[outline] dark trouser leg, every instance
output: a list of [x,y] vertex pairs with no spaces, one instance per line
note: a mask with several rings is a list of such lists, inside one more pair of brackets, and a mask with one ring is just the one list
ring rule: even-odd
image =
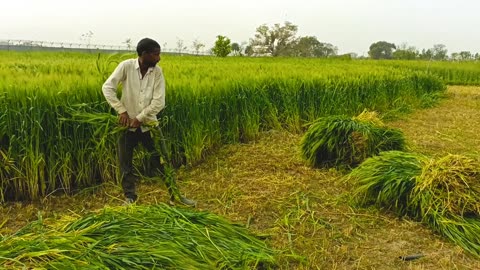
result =
[[141,142],[144,147],[148,152],[150,157],[149,164],[149,169],[151,170],[149,173],[150,176],[158,175],[159,173],[164,174],[164,169],[163,164],[161,164],[160,154],[159,153],[155,147],[154,142],[149,131],[148,131],[141,134],[140,139]]
[[174,181],[174,179],[166,179],[167,175],[165,173],[165,168],[163,164],[161,164],[160,155],[159,151],[156,149],[150,132],[146,132],[142,134],[141,141],[143,145],[150,155],[150,170],[153,170],[149,173],[152,175],[161,175],[165,182],[167,188],[170,195],[173,196],[174,191],[173,190],[172,184],[176,184],[168,181]]
[[154,170],[155,173],[159,173],[163,174],[164,180],[170,196],[170,202],[173,203],[176,199],[176,194],[179,200],[184,204],[191,206],[195,206],[196,202],[185,197],[180,194],[178,190],[177,186],[175,182],[175,177],[173,174],[165,175],[165,170],[164,166],[160,162],[160,156],[159,152],[155,148],[154,143],[150,132],[146,132],[142,134],[140,139],[145,148],[149,151],[151,158],[150,160],[151,170]]
[[120,165],[120,170],[122,181],[122,186],[125,196],[126,197],[135,200],[137,199],[135,184],[137,177],[133,173],[133,155],[134,149],[138,143],[138,134],[137,136],[138,128],[136,132],[126,131],[120,135],[118,143],[118,150]]

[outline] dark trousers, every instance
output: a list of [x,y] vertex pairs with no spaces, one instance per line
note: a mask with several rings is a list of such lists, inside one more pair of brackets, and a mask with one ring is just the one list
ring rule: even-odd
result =
[[138,128],[134,131],[130,131],[128,130],[121,134],[118,143],[118,152],[120,164],[120,169],[123,191],[126,197],[135,200],[137,199],[136,188],[136,182],[138,178],[134,173],[133,162],[133,156],[135,147],[141,142],[143,146],[150,154],[149,166],[149,170],[153,170],[154,173],[163,173],[164,169],[160,161],[160,155],[156,149],[150,131],[142,132],[140,128]]

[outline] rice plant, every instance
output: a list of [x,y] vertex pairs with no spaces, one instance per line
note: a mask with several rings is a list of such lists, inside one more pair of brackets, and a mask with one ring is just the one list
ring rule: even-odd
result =
[[252,234],[243,226],[230,223],[223,218],[209,213],[169,207],[163,203],[158,205],[106,208],[100,212],[91,214],[78,219],[66,216],[60,221],[47,225],[41,220],[30,224],[14,235],[0,238],[0,268],[13,269],[267,269],[275,267],[275,253],[259,237]]
[[344,166],[354,167],[367,158],[376,155],[382,151],[395,150],[403,150],[405,147],[405,140],[401,131],[385,127],[375,114],[364,111],[363,113],[356,117],[338,116],[329,116],[321,118],[312,123],[302,139],[301,144],[301,150],[303,156],[311,166],[317,167]]
[[[406,106],[418,107],[425,95],[444,91],[445,87],[439,78],[421,71],[413,71],[403,67],[390,66],[368,61],[343,61],[307,59],[234,58],[221,59],[210,57],[180,57],[165,55],[160,64],[164,70],[166,81],[166,108],[157,116],[161,121],[170,157],[176,166],[196,164],[213,150],[227,143],[244,142],[255,139],[260,131],[283,128],[295,132],[302,132],[304,125],[324,116],[335,115],[354,115],[367,108],[383,113]],[[118,182],[118,175],[116,165],[115,136],[110,136],[117,128],[114,122],[106,119],[115,115],[104,99],[100,89],[106,75],[112,71],[115,63],[128,56],[120,55],[97,55],[91,54],[34,52],[27,54],[15,52],[0,52],[0,148],[18,170],[12,170],[1,178],[0,193],[7,196],[0,197],[0,203],[4,200],[37,199],[52,192],[70,193],[105,181]]]

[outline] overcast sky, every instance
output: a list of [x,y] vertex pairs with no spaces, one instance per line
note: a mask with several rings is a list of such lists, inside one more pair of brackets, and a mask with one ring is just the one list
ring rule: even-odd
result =
[[434,44],[445,44],[449,53],[463,51],[480,52],[480,1],[470,0],[294,0],[239,0],[235,1],[221,0],[133,0],[129,1],[125,0],[3,0],[0,4],[0,40],[17,39],[68,42],[82,42],[80,38],[82,34],[92,31],[91,43],[100,44],[121,45],[127,38],[131,38],[134,45],[141,37],[150,37],[169,48],[175,48],[178,40],[183,40],[185,45],[191,47],[193,41],[197,40],[212,48],[216,35],[226,35],[233,42],[246,42],[254,36],[256,28],[262,24],[271,25],[288,21],[298,26],[298,36],[316,36],[320,41],[330,43],[338,47],[340,53],[356,52],[360,55],[366,54],[372,42],[384,40],[398,45],[404,43],[419,49],[432,48]]

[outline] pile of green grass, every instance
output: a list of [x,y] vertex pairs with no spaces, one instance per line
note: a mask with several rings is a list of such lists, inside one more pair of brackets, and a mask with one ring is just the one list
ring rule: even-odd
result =
[[163,204],[149,206],[139,206],[112,208],[106,208],[99,213],[91,214],[76,220],[63,221],[47,226],[42,220],[32,223],[13,235],[0,238],[0,268],[13,269],[244,269],[269,268],[275,265],[274,253],[262,240],[248,232],[246,228],[237,224],[233,224],[221,217],[209,213],[169,207]]
[[353,184],[356,188],[354,192],[354,196],[359,204],[366,205],[374,204],[379,207],[394,211],[400,215],[410,215],[409,202],[412,190],[415,187],[416,179],[422,172],[422,167],[427,157],[418,154],[399,151],[387,151],[365,160],[360,166],[351,171],[347,177]]
[[367,158],[376,155],[382,151],[395,150],[405,150],[405,140],[403,134],[398,130],[386,127],[376,115],[374,112],[367,112],[365,111],[356,117],[338,116],[329,116],[317,119],[308,129],[301,141],[301,149],[303,157],[312,167],[339,167],[344,166],[353,167],[359,164]]
[[401,216],[407,216],[422,222],[476,256],[480,256],[480,200],[480,161],[460,155],[448,155],[435,159],[416,154],[397,151],[389,151],[368,159],[348,175],[348,179],[356,186],[354,194],[359,203],[366,205],[372,204],[384,209],[390,210]]

